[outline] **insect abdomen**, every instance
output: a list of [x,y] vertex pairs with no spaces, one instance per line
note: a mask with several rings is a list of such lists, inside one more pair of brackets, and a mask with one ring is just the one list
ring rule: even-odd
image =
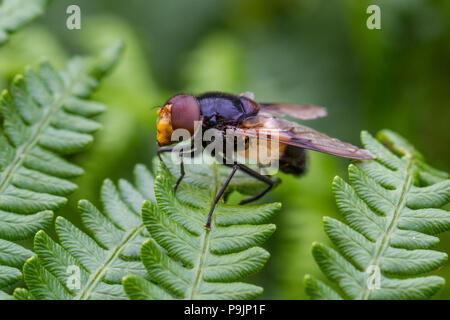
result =
[[298,176],[305,173],[307,165],[307,155],[306,150],[288,145],[287,145],[282,154],[280,158],[279,165],[280,170],[285,173],[292,174]]

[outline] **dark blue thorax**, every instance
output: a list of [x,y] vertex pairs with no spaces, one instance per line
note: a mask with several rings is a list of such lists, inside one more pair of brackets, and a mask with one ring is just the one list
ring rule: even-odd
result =
[[206,128],[214,127],[219,128],[226,125],[233,125],[239,123],[249,115],[249,112],[253,112],[248,108],[246,99],[238,96],[224,93],[206,93],[197,97],[197,99],[200,105],[200,110],[203,122],[203,126]]

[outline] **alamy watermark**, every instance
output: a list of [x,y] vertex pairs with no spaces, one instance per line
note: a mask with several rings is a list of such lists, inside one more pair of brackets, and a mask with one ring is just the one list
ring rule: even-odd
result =
[[70,15],[66,18],[66,25],[67,29],[72,30],[77,30],[81,29],[81,10],[79,6],[77,5],[69,5],[66,10],[66,13]]
[[66,286],[71,290],[79,290],[81,287],[81,271],[79,266],[75,265],[69,265],[66,270],[66,273],[69,274],[66,281]]
[[368,274],[366,285],[369,290],[380,289],[381,287],[381,275],[380,268],[376,265],[371,265],[366,269],[366,273]]
[[368,29],[370,30],[377,29],[381,29],[381,10],[379,6],[377,5],[369,5],[367,8],[366,13],[371,15],[367,18],[366,24]]
[[[239,131],[239,129],[228,128],[224,130],[210,129],[203,131],[202,122],[197,120],[195,123],[196,130],[193,136],[187,129],[175,129],[171,136],[171,142],[181,142],[174,146],[171,153],[171,159],[175,164],[179,164],[181,160],[185,163],[196,164],[211,164],[214,159],[221,164],[226,164],[231,165],[237,162],[248,165],[257,165],[264,174],[269,175],[277,174],[279,167],[279,160],[285,146],[279,143],[280,140],[276,130],[252,129],[245,129],[245,133]],[[204,150],[201,146],[205,146]]]

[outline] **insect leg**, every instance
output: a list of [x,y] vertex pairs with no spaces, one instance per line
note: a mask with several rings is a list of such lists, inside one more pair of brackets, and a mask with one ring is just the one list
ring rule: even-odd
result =
[[[185,174],[183,159],[183,153],[180,153],[181,158],[180,165],[180,172],[181,174],[176,183],[174,187],[174,191],[175,193],[177,189],[179,184],[180,184]],[[164,148],[160,148],[157,150],[157,154],[161,162],[164,163],[164,162],[161,156],[161,153],[165,152],[169,152],[173,151],[174,147],[162,147]]]
[[181,159],[180,164],[180,172],[181,174],[177,181],[175,186],[174,187],[174,192],[176,193],[178,187],[185,175],[184,163],[183,158],[184,160],[184,155],[189,155],[191,159],[194,157],[195,157],[196,153],[194,142],[194,140],[192,140],[191,143],[191,148],[190,152],[184,153],[181,150],[180,155]]
[[161,157],[161,153],[167,152],[171,152],[174,148],[175,147],[162,147],[157,150],[157,156],[159,157],[160,161],[164,163],[164,162]]
[[240,204],[246,204],[259,199],[265,195],[268,191],[270,191],[274,184],[274,183],[271,179],[266,177],[267,176],[262,175],[255,171],[245,166],[246,165],[239,164],[239,168],[255,178],[267,184],[269,186],[268,187],[257,194],[256,195],[241,201]]
[[260,192],[256,195],[241,201],[240,204],[246,204],[259,199],[263,196],[269,191],[270,191],[274,184],[274,182],[269,178],[253,170],[242,164],[236,163],[234,165],[230,164],[227,163],[226,159],[217,154],[216,159],[220,162],[221,160],[223,164],[232,167],[235,165],[237,165],[239,169],[240,169],[255,178],[267,184],[269,186],[268,187]]
[[210,211],[208,217],[207,222],[205,226],[204,225],[205,229],[210,230],[211,228],[211,223],[212,215],[217,204],[220,199],[223,195],[225,191],[231,180],[238,168],[238,164],[234,164],[236,165],[232,165],[233,169],[222,187],[217,194]]
[[181,160],[180,163],[180,174],[181,174],[176,183],[174,187],[174,192],[176,193],[178,187],[185,175],[184,165],[183,158],[183,153],[180,153]]
[[[178,178],[176,183],[174,187],[174,192],[176,193],[178,187],[185,175],[184,163],[183,161],[185,152],[184,154],[181,150],[180,155],[181,159],[180,164],[180,177]],[[161,153],[166,152],[171,152],[176,147],[162,147],[157,150],[157,154],[160,160],[160,161],[164,163],[163,159],[162,161]],[[195,150],[192,150],[189,153],[185,153],[190,155],[191,159],[195,154]],[[191,143],[191,149],[192,149],[193,145],[193,140]]]

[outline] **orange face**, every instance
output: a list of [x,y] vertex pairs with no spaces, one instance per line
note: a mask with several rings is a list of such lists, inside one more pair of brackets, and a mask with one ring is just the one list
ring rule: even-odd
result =
[[159,146],[163,146],[172,144],[171,138],[173,131],[171,120],[171,110],[172,104],[167,104],[156,112],[160,116],[157,122],[157,141]]

